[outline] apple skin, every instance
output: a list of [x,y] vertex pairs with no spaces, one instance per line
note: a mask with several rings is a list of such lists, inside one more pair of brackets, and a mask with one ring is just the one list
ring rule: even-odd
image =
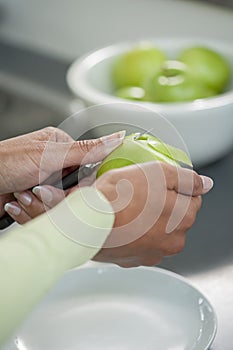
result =
[[179,102],[192,101],[198,99],[209,97],[216,95],[216,91],[203,83],[201,80],[197,80],[196,78],[189,74],[189,70],[185,64],[181,62],[177,61],[166,61],[161,67],[160,71],[153,77],[149,79],[146,83],[144,88],[146,92],[144,100],[152,102],[166,102],[164,103],[173,102]]
[[176,148],[169,145],[163,143],[157,138],[151,135],[145,134],[136,139],[135,138],[139,133],[135,133],[125,137],[123,143],[112,152],[104,159],[99,168],[97,174],[97,178],[106,172],[113,169],[120,168],[130,165],[158,160],[157,161],[165,162],[176,166],[180,166],[179,161],[192,167],[192,163],[186,154],[182,151]]
[[149,44],[147,45],[143,45],[136,47],[130,51],[122,55],[118,58],[113,66],[112,73],[113,83],[117,89],[124,87],[131,86],[136,86],[143,87],[144,80],[149,76],[154,75],[159,69],[161,64],[166,60],[166,56],[163,52]]
[[217,94],[218,93],[222,92],[226,86],[228,81],[230,77],[230,70],[229,65],[225,58],[215,51],[211,49],[204,47],[197,47],[199,46],[187,49],[182,52],[178,59],[183,62],[188,66],[190,76],[201,81],[211,88],[216,90]]

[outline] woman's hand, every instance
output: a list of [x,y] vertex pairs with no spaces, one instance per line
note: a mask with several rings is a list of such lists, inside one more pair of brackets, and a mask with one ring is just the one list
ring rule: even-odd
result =
[[95,185],[107,198],[113,206],[115,213],[115,223],[112,232],[106,241],[102,250],[95,256],[94,260],[98,261],[115,263],[123,267],[131,267],[143,265],[150,266],[159,264],[164,256],[169,256],[179,253],[184,247],[187,232],[194,223],[202,202],[201,196],[209,191],[213,185],[213,180],[205,176],[200,176],[193,171],[158,162],[143,163],[138,166],[131,166],[108,172],[98,179]]
[[[201,176],[190,170],[175,167],[167,164],[156,162],[152,162],[127,167],[110,171],[100,177],[94,184],[98,190],[102,192],[112,205],[115,213],[115,222],[114,227],[103,248],[95,257],[95,261],[112,262],[124,267],[129,267],[141,265],[154,265],[159,263],[164,256],[176,254],[183,249],[187,231],[193,224],[201,204],[201,195],[206,193],[211,189],[213,182],[209,177]],[[15,202],[19,210],[18,215],[13,216],[16,221],[23,223],[51,208],[64,198],[64,192],[49,186],[42,186],[34,188],[33,193],[27,192],[31,199],[31,204],[27,206],[24,200],[25,193],[18,194],[18,203]],[[86,185],[86,180],[80,185]]]
[[13,199],[12,192],[21,192],[38,184],[42,183],[46,180],[51,182],[56,179],[60,179],[64,169],[68,173],[70,168],[79,166],[80,164],[97,162],[101,160],[116,147],[120,145],[124,138],[125,132],[120,132],[97,139],[84,141],[75,141],[67,134],[61,130],[53,127],[50,127],[31,133],[0,142],[0,157],[1,161],[0,178],[0,216],[4,214],[3,205]]

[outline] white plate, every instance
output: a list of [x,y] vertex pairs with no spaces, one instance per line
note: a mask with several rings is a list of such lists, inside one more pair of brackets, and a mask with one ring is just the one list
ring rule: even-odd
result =
[[110,265],[77,269],[67,274],[39,307],[35,311],[18,335],[19,350],[132,350],[202,350],[208,349],[214,338],[216,331],[216,317],[213,308],[204,296],[184,279],[176,274],[157,268],[143,268],[123,269]]

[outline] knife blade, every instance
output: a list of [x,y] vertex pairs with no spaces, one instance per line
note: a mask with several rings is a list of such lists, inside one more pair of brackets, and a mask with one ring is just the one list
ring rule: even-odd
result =
[[136,133],[134,137],[134,140],[136,140],[140,138],[142,136],[146,134],[151,132],[153,129],[152,127],[151,129],[149,129],[140,133],[141,132]]

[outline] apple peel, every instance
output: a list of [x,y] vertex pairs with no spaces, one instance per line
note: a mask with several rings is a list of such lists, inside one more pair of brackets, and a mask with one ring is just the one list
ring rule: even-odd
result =
[[176,161],[180,163],[182,163],[191,167],[193,166],[191,161],[187,154],[181,150],[177,148],[162,142],[154,141],[150,140],[149,142],[148,140],[148,145],[154,149],[158,152],[167,156]]
[[164,143],[157,138],[151,135],[147,134],[137,137],[138,133],[133,133],[133,134],[126,136],[122,144],[118,147],[105,158],[101,164],[99,169],[97,173],[97,178],[106,172],[113,169],[135,164],[148,162],[153,161],[159,161],[168,163],[175,166],[181,166],[180,163],[187,165],[192,167],[192,163],[186,153],[181,150],[170,145]]

